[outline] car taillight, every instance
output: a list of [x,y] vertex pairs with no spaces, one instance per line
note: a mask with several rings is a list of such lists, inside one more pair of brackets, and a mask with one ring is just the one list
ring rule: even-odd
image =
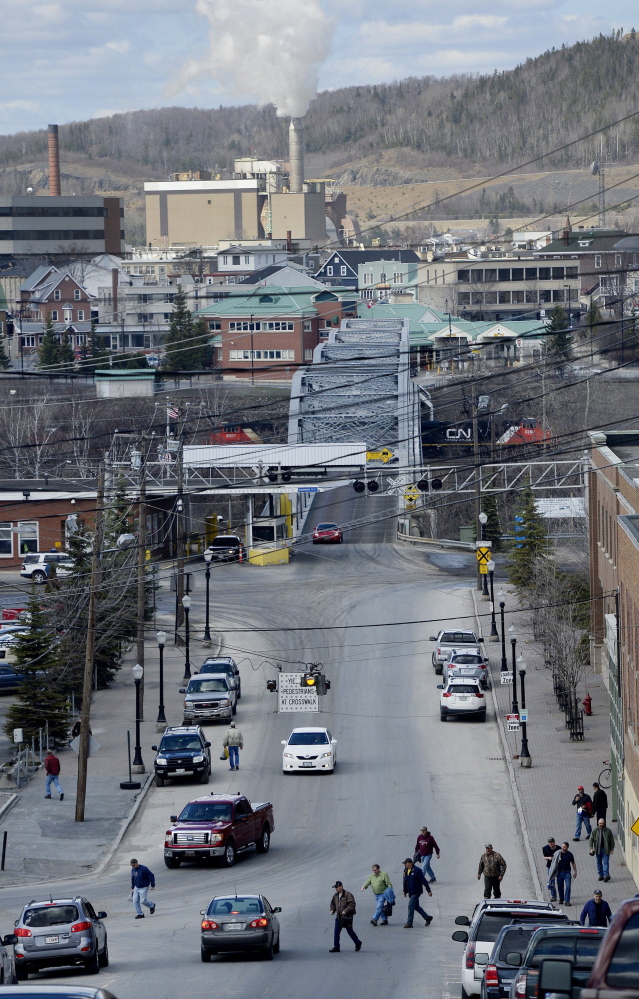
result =
[[475,945],[470,943],[467,948],[465,960],[466,968],[469,969],[473,969],[475,962]]
[[490,964],[486,966],[485,975],[485,986],[499,986],[499,979],[497,970],[496,966]]
[[249,924],[251,928],[262,928],[268,926],[268,920],[263,917],[255,919]]
[[484,696],[484,695],[481,691],[477,691],[475,694],[475,696],[479,698],[483,698]]
[[519,999],[525,999],[526,993],[526,973],[522,973],[521,977],[518,978],[515,985],[515,996]]
[[220,929],[217,923],[211,920],[202,920],[201,925],[202,930]]
[[81,921],[71,926],[71,932],[74,933],[86,931],[90,931],[92,927],[91,922],[87,921]]
[[442,696],[445,698],[452,697],[453,695],[452,693],[448,692],[444,692]]
[[32,933],[29,929],[23,928],[15,928],[15,935],[18,937],[31,937]]

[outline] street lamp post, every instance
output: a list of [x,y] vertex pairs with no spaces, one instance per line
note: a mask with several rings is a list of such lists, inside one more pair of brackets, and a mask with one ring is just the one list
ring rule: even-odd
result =
[[136,694],[135,698],[136,708],[135,728],[136,740],[132,768],[135,773],[144,773],[145,769],[141,753],[140,736],[140,691],[141,683],[144,671],[140,664],[136,664],[132,669],[132,673],[134,678]]
[[517,699],[516,665],[516,652],[517,634],[514,625],[511,625],[508,630],[510,638],[512,654],[513,692],[512,709],[511,708],[513,714],[518,714],[519,711]]
[[495,610],[494,583],[494,576],[495,562],[491,559],[488,563],[488,574],[490,582],[490,600],[491,622],[491,629],[489,639],[492,642],[497,642],[499,639],[496,623]]
[[[486,526],[488,518],[487,514],[484,511],[480,512],[478,517],[481,527],[481,541],[486,542]],[[482,573],[482,599],[489,600],[487,573]]]
[[162,631],[158,631],[156,636],[159,652],[159,705],[157,721],[158,730],[161,730],[166,724],[164,700],[164,648],[167,636],[166,632]]
[[[522,720],[521,727],[522,737],[520,755],[520,767],[530,768],[532,764],[532,760],[530,755],[527,738],[527,722]],[[523,713],[525,706],[525,686],[526,662],[521,656],[518,661],[521,686],[521,708]]]
[[501,672],[507,672],[508,668],[506,656],[505,633],[505,621],[504,616],[505,602],[504,598],[505,594],[501,589],[498,594],[500,611],[501,641]]
[[204,558],[206,566],[205,571],[206,597],[205,618],[204,641],[211,643],[211,638],[209,620],[209,603],[210,581],[210,564],[214,553],[208,550],[204,552]]
[[182,605],[184,609],[185,621],[185,666],[183,680],[186,684],[191,677],[190,664],[190,633],[189,612],[191,604],[191,598],[188,594],[182,597]]

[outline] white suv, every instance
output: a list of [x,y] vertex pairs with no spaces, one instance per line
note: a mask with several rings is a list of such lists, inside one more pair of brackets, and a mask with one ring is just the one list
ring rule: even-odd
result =
[[440,715],[441,721],[446,721],[450,717],[465,715],[477,718],[481,723],[486,721],[486,700],[479,680],[472,677],[451,677],[447,684],[439,684],[437,688],[442,690],[440,701]]
[[66,552],[55,552],[39,552],[29,553],[25,555],[20,575],[38,584],[44,583],[50,576],[50,567],[54,567],[56,576],[66,576],[71,574],[73,570],[73,561]]

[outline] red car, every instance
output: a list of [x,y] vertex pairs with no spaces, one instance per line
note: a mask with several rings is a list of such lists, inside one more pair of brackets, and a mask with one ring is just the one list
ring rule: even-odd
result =
[[313,544],[326,543],[342,544],[343,539],[341,528],[337,524],[331,523],[318,524],[313,533]]

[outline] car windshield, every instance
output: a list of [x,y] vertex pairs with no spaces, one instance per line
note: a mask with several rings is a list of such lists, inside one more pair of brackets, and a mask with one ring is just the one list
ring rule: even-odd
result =
[[200,668],[200,674],[205,673],[225,673],[230,675],[234,673],[233,666],[229,663],[204,663]]
[[192,802],[187,805],[180,814],[178,821],[230,822],[231,818],[231,805],[227,803],[201,802]]
[[290,737],[288,743],[290,745],[323,745],[329,742],[327,734],[322,731],[313,731],[311,732],[293,732]]
[[473,632],[444,632],[440,639],[440,644],[477,644],[477,640]]
[[228,691],[228,685],[225,678],[220,678],[202,679],[196,678],[190,680],[187,690],[188,693],[215,692],[224,692]]
[[225,547],[238,547],[241,543],[239,539],[234,537],[217,537],[211,541],[208,548]]
[[160,752],[187,750],[194,750],[202,748],[200,740],[196,735],[175,735],[162,738],[160,745]]
[[54,905],[28,909],[25,912],[23,920],[24,925],[36,928],[71,923],[79,919],[78,907],[74,904]]
[[456,694],[473,694],[477,692],[479,688],[473,684],[455,684],[450,686],[448,692]]
[[253,897],[229,897],[225,898],[216,898],[211,902],[207,911],[207,915],[256,914],[260,913],[264,911],[261,900]]
[[536,926],[531,925],[530,927],[518,927],[508,931],[503,936],[498,959],[503,962],[507,954],[514,951],[524,954],[528,947],[531,935]]
[[537,968],[543,958],[552,957],[564,957],[572,959],[574,957],[575,943],[575,938],[571,935],[563,936],[546,936],[537,941],[534,948],[534,953],[530,956],[530,965]]
[[455,655],[452,661],[451,661],[453,665],[463,665],[468,664],[479,665],[483,665],[483,660],[480,656],[467,654],[463,654],[459,655]]
[[337,529],[337,524],[329,523],[324,524],[318,524],[316,530],[320,531],[323,530],[332,530]]
[[[501,910],[497,911],[489,911],[484,913],[477,930],[476,939],[482,942],[489,942],[494,943],[502,928],[510,924],[514,919],[521,920],[529,919],[537,924],[544,920],[544,916],[538,912],[528,915],[523,912],[510,912]],[[557,912],[549,913],[547,919],[557,922],[561,917]]]

